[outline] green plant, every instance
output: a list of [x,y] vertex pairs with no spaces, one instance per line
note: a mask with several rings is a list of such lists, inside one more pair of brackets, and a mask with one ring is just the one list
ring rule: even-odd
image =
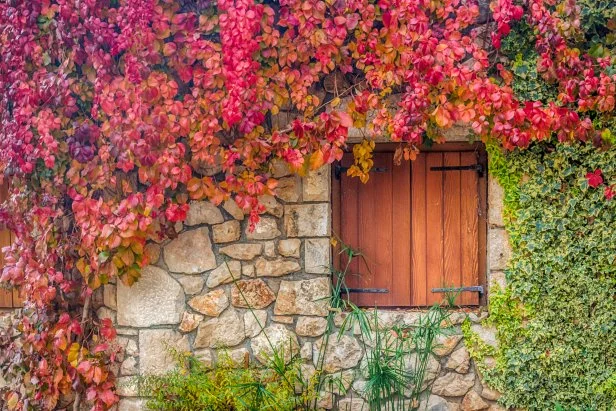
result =
[[464,338],[465,344],[469,352],[470,356],[478,362],[478,366],[483,368],[482,365],[485,358],[493,356],[496,352],[493,346],[487,344],[479,338],[479,336],[471,330],[471,323],[468,318],[462,323],[461,328]]
[[616,149],[598,151],[590,145],[552,146],[545,143],[533,146],[525,152],[518,151],[505,155],[489,147],[494,166],[490,170],[505,188],[506,223],[513,251],[506,275],[508,286],[503,290],[497,290],[490,295],[490,315],[488,323],[496,327],[499,343],[498,349],[482,346],[467,324],[462,327],[473,356],[478,360],[493,355],[497,366],[484,372],[487,383],[503,393],[501,401],[504,405],[535,410],[556,409],[585,409],[602,410],[613,409],[616,398],[616,392],[611,384],[616,368],[616,237],[612,231],[616,220],[616,201],[606,201],[604,187],[592,188],[586,176],[588,172],[601,169],[609,187],[616,172]]
[[405,358],[410,351],[408,347],[408,339],[400,338],[392,332],[384,332],[378,331],[378,320],[375,311],[375,336],[373,341],[374,345],[366,354],[366,361],[365,370],[367,377],[364,392],[367,398],[370,409],[403,409],[398,406],[404,401],[403,393],[407,388],[407,383],[411,381],[411,375],[406,366]]
[[289,385],[299,377],[299,369],[297,361],[293,361],[282,370],[275,367],[239,367],[223,354],[214,368],[208,368],[197,358],[192,355],[175,353],[179,365],[176,369],[162,376],[150,375],[138,378],[140,394],[150,397],[147,406],[154,410],[184,410],[188,411],[201,410],[243,410],[247,411],[268,410],[296,410],[295,385]]
[[[426,375],[428,364],[432,359],[438,336],[447,333],[447,329],[443,326],[449,324],[449,313],[436,304],[425,315],[421,316],[417,324],[406,327],[396,326],[384,328],[380,326],[377,310],[373,310],[373,317],[370,323],[370,340],[366,354],[366,359],[362,371],[366,377],[364,392],[371,410],[379,410],[386,409],[391,410],[418,409],[420,395],[430,388],[426,382]],[[365,311],[359,310],[364,314],[355,314],[359,316],[366,316]]]
[[614,399],[612,405],[612,409],[616,409],[616,372],[615,372],[598,388],[597,393],[605,395]]

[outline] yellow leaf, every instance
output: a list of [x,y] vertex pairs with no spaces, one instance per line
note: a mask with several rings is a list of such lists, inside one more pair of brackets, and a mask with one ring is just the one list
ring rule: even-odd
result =
[[18,404],[19,398],[17,393],[11,393],[11,394],[8,399],[7,404],[9,410],[11,410],[16,409],[16,408]]
[[321,150],[316,150],[310,157],[310,168],[311,170],[315,170],[321,167],[324,163],[324,159],[323,154]]
[[69,347],[69,351],[67,357],[67,358],[70,364],[74,367],[76,367],[78,362],[80,345],[78,343],[74,343]]
[[94,275],[89,278],[88,281],[88,286],[93,290],[95,290],[99,288],[102,284],[101,280],[99,275]]
[[134,256],[133,252],[129,249],[122,249],[118,254],[125,266],[131,266],[134,262]]
[[138,255],[142,255],[144,251],[143,244],[139,242],[132,242],[130,245],[130,247],[134,254]]
[[112,261],[115,266],[119,269],[121,269],[124,265],[123,261],[122,260],[119,255],[118,256],[117,254],[112,257]]

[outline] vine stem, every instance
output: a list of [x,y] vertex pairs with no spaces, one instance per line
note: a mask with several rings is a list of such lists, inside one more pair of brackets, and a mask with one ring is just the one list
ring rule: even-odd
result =
[[[88,293],[84,300],[84,304],[82,312],[81,327],[82,332],[77,341],[80,346],[82,344],[85,331],[85,325],[89,317],[91,300],[91,293]],[[79,389],[76,393],[75,398],[73,405],[73,411],[78,411],[80,406],[82,393]],[[82,351],[80,348],[79,361],[80,362],[82,358]]]

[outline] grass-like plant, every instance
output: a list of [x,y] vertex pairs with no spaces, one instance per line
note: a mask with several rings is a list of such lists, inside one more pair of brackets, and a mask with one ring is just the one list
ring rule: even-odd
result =
[[385,328],[379,327],[377,311],[374,310],[373,319],[370,323],[372,340],[367,354],[363,372],[367,375],[364,393],[371,410],[418,410],[420,394],[429,388],[426,382],[426,376],[427,368],[437,344],[437,337],[447,331],[442,327],[449,322],[449,313],[436,304],[425,315],[421,316],[418,323],[407,327],[396,326]]

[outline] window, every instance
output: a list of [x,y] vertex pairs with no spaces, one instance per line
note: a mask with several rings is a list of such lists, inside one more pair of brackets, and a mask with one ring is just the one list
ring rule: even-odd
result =
[[[486,201],[485,152],[481,145],[459,144],[443,144],[435,149],[422,151],[413,162],[404,161],[398,167],[393,164],[393,145],[377,145],[374,155],[374,166],[367,183],[363,184],[356,178],[347,177],[344,169],[353,163],[352,153],[346,154],[332,174],[333,230],[343,241],[362,253],[365,259],[355,259],[346,280],[349,288],[354,290],[350,297],[359,306],[420,307],[440,302],[446,295],[432,291],[436,288],[480,286],[485,283],[486,251]],[[460,293],[456,301],[458,305],[477,305],[483,302],[478,292],[465,291]],[[337,260],[346,258],[338,255]],[[341,266],[342,261],[335,261]]]
[[[16,290],[7,290],[0,287],[0,309],[5,308],[11,308],[20,307],[21,303],[18,297]],[[11,232],[3,227],[0,226],[0,249],[11,244]],[[8,193],[8,186],[6,183],[0,186],[0,204],[6,200]],[[0,271],[4,265],[4,257],[0,251]]]

